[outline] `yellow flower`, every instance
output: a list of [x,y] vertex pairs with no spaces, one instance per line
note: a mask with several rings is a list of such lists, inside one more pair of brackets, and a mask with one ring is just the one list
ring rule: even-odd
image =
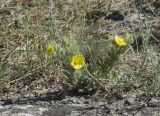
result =
[[115,41],[118,46],[126,46],[126,42],[124,38],[117,36],[115,36]]
[[73,68],[78,69],[82,68],[83,67],[85,63],[85,59],[84,56],[79,54],[80,55],[76,55],[72,56],[71,66],[73,66]]
[[54,52],[55,48],[56,47],[52,44],[48,44],[46,48],[46,52],[49,54],[52,54]]

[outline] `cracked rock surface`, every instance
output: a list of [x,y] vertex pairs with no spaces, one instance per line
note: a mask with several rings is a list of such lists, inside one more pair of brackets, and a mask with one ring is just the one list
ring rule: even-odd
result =
[[[0,100],[0,116],[106,116],[110,115],[123,116],[144,116],[142,115],[149,116],[156,116],[160,115],[160,98],[153,97],[139,96],[134,95],[130,96],[126,96],[123,98],[116,101],[109,100],[104,98],[105,99],[98,99],[92,96],[76,96],[66,93],[61,92],[56,94],[55,93],[49,94],[49,96],[45,95],[37,97],[34,96],[25,98],[26,97],[23,97],[17,100],[14,100],[14,97],[10,98],[4,98]],[[62,98],[59,97],[61,96]]]

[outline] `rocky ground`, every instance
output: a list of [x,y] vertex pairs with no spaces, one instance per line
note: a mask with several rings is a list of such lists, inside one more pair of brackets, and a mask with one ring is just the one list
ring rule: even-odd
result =
[[89,95],[74,95],[69,92],[60,91],[56,91],[44,95],[26,94],[22,96],[23,95],[15,95],[11,97],[7,97],[1,98],[0,103],[0,115],[3,116],[106,116],[110,115],[117,116],[156,116],[160,115],[160,98],[156,97],[148,97],[143,95],[143,93],[138,95],[133,94],[123,95],[120,99],[116,100],[110,99],[110,100],[105,97],[101,98],[96,95],[91,96]]

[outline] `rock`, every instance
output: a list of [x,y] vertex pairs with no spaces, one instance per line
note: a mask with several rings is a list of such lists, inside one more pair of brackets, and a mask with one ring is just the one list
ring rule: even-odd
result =
[[50,110],[47,108],[46,108],[41,107],[39,108],[38,109],[41,115],[43,112]]
[[28,110],[26,109],[34,107],[33,105],[13,105],[12,107],[16,109]]
[[154,99],[156,98],[151,98],[151,100],[146,104],[150,107],[156,107],[160,106],[160,100]]
[[136,100],[135,102],[136,96],[132,95],[133,96],[129,96],[127,99],[127,102],[131,105],[136,104]]
[[3,106],[0,105],[0,109],[3,109]]
[[71,114],[74,110],[75,109],[67,105],[63,105],[65,106],[53,106],[50,110],[43,112],[42,116],[62,116],[71,115]]
[[133,14],[133,15],[127,18],[127,20],[131,21],[132,22],[137,22],[141,19],[142,21],[144,19],[144,15],[142,14]]
[[36,96],[33,94],[25,94],[24,97],[27,98],[34,98]]
[[124,105],[131,105],[131,104],[128,100],[124,100]]
[[142,116],[142,112],[140,111],[136,113],[135,116]]
[[2,106],[0,109],[0,116],[41,116],[43,112],[47,111],[48,109],[43,107],[39,107],[34,105],[21,105],[23,104],[19,105],[11,104],[13,105]]
[[5,101],[4,99],[4,104],[2,105],[9,105],[14,103],[15,102],[11,99],[6,99]]

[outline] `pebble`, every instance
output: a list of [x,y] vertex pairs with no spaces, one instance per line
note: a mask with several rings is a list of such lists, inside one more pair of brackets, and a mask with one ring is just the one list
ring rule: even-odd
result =
[[3,106],[0,105],[0,109],[3,109]]
[[150,107],[160,106],[160,101],[154,98],[152,98],[148,103],[147,105]]
[[137,97],[134,95],[130,96],[127,98],[127,100],[131,105],[136,104],[135,98]]
[[138,22],[141,18],[141,20],[144,19],[144,15],[142,14],[135,14],[131,16],[128,18],[128,20],[134,22]]

